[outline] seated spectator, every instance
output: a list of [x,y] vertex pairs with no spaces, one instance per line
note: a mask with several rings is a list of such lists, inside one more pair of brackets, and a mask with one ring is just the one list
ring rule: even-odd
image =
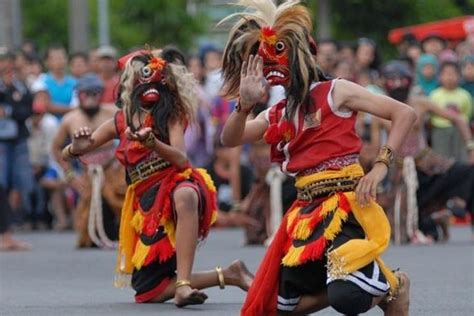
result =
[[[233,196],[231,180],[231,165],[233,161],[233,156],[235,153],[235,149],[223,147],[218,139],[214,143],[214,156],[212,161],[206,168],[213,179],[218,192],[217,197],[219,211],[228,212],[239,206],[240,201],[236,201]],[[249,193],[252,182],[253,176],[252,170],[248,167],[241,164],[240,167],[240,189],[242,200]]]
[[67,228],[69,224],[65,215],[65,204],[62,200],[62,194],[61,190],[64,190],[65,184],[60,177],[60,169],[53,160],[51,154],[52,144],[53,138],[58,128],[58,122],[54,116],[46,112],[46,104],[36,97],[36,101],[33,105],[33,115],[28,119],[27,124],[30,134],[28,141],[28,146],[30,157],[35,179],[34,192],[34,203],[32,223],[34,230],[37,226],[50,225],[51,219],[49,218],[48,205],[51,201],[51,212],[54,216],[54,226],[56,230],[63,230]]

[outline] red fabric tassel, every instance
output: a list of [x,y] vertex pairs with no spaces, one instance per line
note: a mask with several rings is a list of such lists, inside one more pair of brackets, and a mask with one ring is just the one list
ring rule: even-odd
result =
[[282,140],[281,136],[279,132],[279,129],[278,124],[274,123],[275,124],[271,124],[267,129],[264,135],[264,139],[267,144],[271,145],[275,145]]
[[280,139],[282,139],[286,142],[288,142],[292,140],[295,137],[296,133],[296,129],[292,122],[286,121],[282,121],[279,125],[279,131]]
[[350,203],[348,201],[346,197],[343,193],[338,193],[339,201],[339,207],[348,213],[351,209]]
[[322,257],[326,248],[327,242],[323,235],[320,238],[306,245],[305,248],[299,258],[300,264],[303,264],[311,260],[311,261],[320,260]]
[[280,267],[284,249],[288,242],[288,236],[286,232],[287,220],[287,215],[285,215],[274,239],[267,251],[260,265],[255,278],[249,290],[244,304],[241,310],[241,316],[277,316],[277,301]]
[[170,259],[175,253],[175,249],[171,244],[168,237],[164,237],[164,238],[152,245],[146,258],[144,265],[146,266],[158,259],[159,262],[162,263]]

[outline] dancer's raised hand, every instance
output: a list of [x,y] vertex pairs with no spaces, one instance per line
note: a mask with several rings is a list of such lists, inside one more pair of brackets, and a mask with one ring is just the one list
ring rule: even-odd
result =
[[264,97],[267,92],[268,84],[263,75],[263,59],[259,56],[250,55],[248,61],[244,61],[242,65],[241,71],[240,88],[240,100],[239,100],[242,111],[249,112],[255,105],[258,102]]
[[72,140],[72,145],[71,150],[76,154],[83,154],[93,143],[93,141],[91,137],[92,133],[91,129],[88,127],[82,127],[80,128],[74,132]]

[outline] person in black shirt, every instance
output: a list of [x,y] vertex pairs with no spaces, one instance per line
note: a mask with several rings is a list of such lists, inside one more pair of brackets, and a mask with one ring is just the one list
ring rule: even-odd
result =
[[32,97],[25,83],[16,78],[14,68],[14,55],[8,51],[0,49],[0,183],[9,194],[10,204],[14,212],[23,209],[28,215],[31,210],[31,204],[30,197],[33,187],[33,174],[31,165],[29,159],[27,140],[29,133],[25,123],[26,119],[32,114]]

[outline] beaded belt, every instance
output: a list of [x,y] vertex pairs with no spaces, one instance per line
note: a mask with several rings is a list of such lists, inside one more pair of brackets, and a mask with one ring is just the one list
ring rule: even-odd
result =
[[360,178],[341,177],[341,178],[326,179],[310,183],[305,186],[301,188],[297,188],[297,198],[302,201],[310,201],[314,199],[330,195],[334,193],[339,192],[353,191],[356,187]]
[[133,167],[126,168],[132,183],[145,179],[157,171],[162,170],[172,165],[167,161],[163,159],[154,159],[152,160],[148,160],[144,162],[138,164]]

